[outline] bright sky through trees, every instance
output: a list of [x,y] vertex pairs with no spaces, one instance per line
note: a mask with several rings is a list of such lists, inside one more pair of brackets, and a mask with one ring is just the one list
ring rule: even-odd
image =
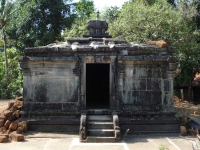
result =
[[[94,2],[95,8],[98,10],[100,10],[105,7],[109,7],[114,6],[121,7],[124,3],[125,2],[129,1],[127,0],[93,0]],[[74,0],[74,2],[77,2],[81,0],[79,0]]]

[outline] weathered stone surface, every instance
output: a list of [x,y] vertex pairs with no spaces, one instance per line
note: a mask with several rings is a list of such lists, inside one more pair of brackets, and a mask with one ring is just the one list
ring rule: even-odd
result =
[[13,133],[12,132],[12,130],[8,129],[6,133],[9,134]]
[[0,119],[0,128],[4,126],[5,120],[4,119]]
[[0,134],[2,134],[6,133],[6,128],[5,127],[1,127],[0,130]]
[[14,104],[14,102],[9,102],[8,105],[8,109],[10,109]]
[[24,135],[15,133],[11,133],[13,134],[10,134],[10,138],[15,141],[24,141],[25,139]]
[[8,110],[5,110],[4,113],[5,116],[10,117],[12,115],[12,111]]
[[[135,78],[137,79],[133,79],[133,90],[146,90],[147,80],[145,79],[139,79]],[[128,82],[130,82],[129,80]]]
[[148,80],[147,88],[148,90],[157,91],[161,90],[161,80],[159,79],[150,79],[152,80]]
[[169,87],[169,81],[168,80],[164,80],[164,91],[169,91],[170,90]]
[[0,136],[4,136],[8,138],[9,138],[9,135],[7,134],[0,134]]
[[23,96],[21,96],[16,98],[18,99],[16,100],[23,101]]
[[8,129],[11,123],[11,121],[7,120],[4,125],[5,128]]
[[187,134],[187,130],[185,126],[180,126],[180,133],[182,136],[186,136]]
[[0,119],[4,119],[5,121],[6,117],[4,114],[4,113],[1,113],[0,115]]
[[197,130],[191,129],[187,129],[187,134],[191,135],[192,136],[197,136],[198,134]]
[[21,121],[18,120],[15,120],[13,123],[17,124]]
[[13,115],[11,115],[6,119],[12,122],[18,118],[16,116],[12,114]]
[[13,112],[16,111],[18,108],[15,104],[9,109],[12,113]]
[[9,141],[9,138],[8,137],[4,135],[0,135],[0,143],[5,143]]
[[20,115],[20,110],[16,110],[13,114],[14,116],[18,118]]
[[18,127],[20,127],[24,133],[25,132],[27,131],[27,122],[25,121],[20,122],[18,123]]
[[[63,124],[68,124],[71,117],[77,115],[76,121],[80,119],[80,115],[83,109],[85,111],[90,108],[90,104],[97,108],[102,108],[102,99],[106,99],[105,107],[119,112],[120,115],[140,116],[143,115],[162,115],[165,113],[173,113],[173,103],[171,103],[173,91],[173,69],[177,60],[171,56],[175,48],[168,47],[164,41],[156,41],[153,45],[134,43],[129,43],[124,40],[108,38],[100,38],[104,31],[90,25],[90,37],[84,38],[72,38],[62,43],[54,43],[46,46],[30,48],[25,48],[25,55],[19,59],[23,74],[24,80],[23,95],[24,105],[21,112],[22,119],[29,119],[29,125],[36,129],[38,124],[44,129],[45,124],[51,123],[53,125],[58,123]],[[97,67],[99,63],[109,65],[108,73],[102,72],[108,75],[104,78],[108,77],[109,81],[104,85],[97,84],[90,88],[86,86],[90,84],[87,79],[89,64],[93,64]],[[23,103],[18,99],[9,110],[14,110],[12,114],[16,117],[20,116],[19,111]],[[19,124],[16,132],[21,133],[26,127]],[[106,91],[98,89],[91,92],[94,87],[102,87],[108,87]],[[102,75],[95,74],[94,80],[99,81]],[[100,26],[101,21],[93,21],[89,23]],[[90,103],[90,92],[95,93]],[[99,95],[107,95],[106,98],[99,98]],[[161,123],[167,124],[167,119]],[[154,126],[157,123],[153,122]],[[165,125],[163,128],[168,128]],[[143,122],[144,124],[149,121]],[[146,118],[150,120],[151,118]]]
[[11,123],[9,127],[9,130],[13,131],[17,130],[18,126],[19,125],[15,123]]
[[18,129],[16,131],[17,134],[22,134],[23,132],[23,128],[22,127],[18,127]]
[[20,100],[16,100],[14,103],[15,106],[19,109],[23,106],[23,102]]

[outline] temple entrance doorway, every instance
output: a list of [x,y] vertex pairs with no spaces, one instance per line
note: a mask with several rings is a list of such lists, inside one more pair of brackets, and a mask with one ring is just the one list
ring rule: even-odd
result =
[[86,108],[89,109],[104,109],[109,108],[110,88],[109,89],[110,82],[109,84],[110,69],[110,65],[108,64],[86,64]]

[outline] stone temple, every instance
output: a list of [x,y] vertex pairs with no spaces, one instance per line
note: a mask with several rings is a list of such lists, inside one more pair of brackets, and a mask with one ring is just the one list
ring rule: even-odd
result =
[[122,135],[129,131],[130,134],[141,133],[167,133],[179,131],[179,121],[175,116],[175,112],[173,106],[173,77],[177,59],[172,56],[176,49],[170,46],[163,48],[153,45],[133,43],[129,43],[122,39],[116,39],[107,34],[108,25],[105,21],[97,20],[91,20],[88,24],[89,35],[85,35],[81,38],[71,38],[64,42],[50,44],[46,46],[27,48],[24,51],[24,55],[19,59],[21,68],[23,73],[23,94],[24,104],[21,113],[23,120],[27,120],[29,130],[34,130],[46,132],[75,132],[80,134],[80,140],[85,141],[96,141],[100,140],[115,141],[120,140]]

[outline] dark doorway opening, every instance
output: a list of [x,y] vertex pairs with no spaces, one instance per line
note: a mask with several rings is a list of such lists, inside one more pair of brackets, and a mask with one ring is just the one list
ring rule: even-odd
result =
[[193,87],[193,100],[194,104],[198,105],[199,103],[200,105],[200,87]]
[[109,108],[109,73],[110,68],[109,64],[86,64],[86,107],[92,109],[96,109]]

